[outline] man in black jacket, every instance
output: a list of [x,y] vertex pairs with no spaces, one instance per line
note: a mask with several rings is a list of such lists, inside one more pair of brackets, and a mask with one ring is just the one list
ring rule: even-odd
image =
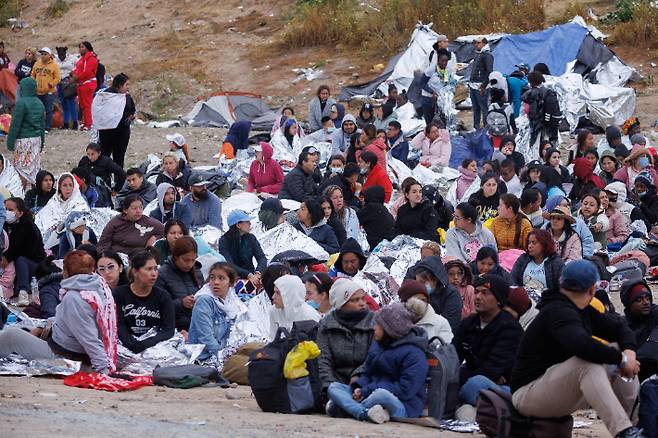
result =
[[534,146],[536,141],[542,142],[547,139],[553,144],[557,144],[558,140],[558,129],[562,116],[556,93],[542,85],[545,81],[543,74],[537,71],[532,71],[528,76],[528,82],[532,88],[523,94],[522,100],[529,105],[529,110],[528,117],[531,131],[530,142],[530,147]]
[[317,192],[317,185],[314,179],[314,172],[317,166],[319,159],[319,152],[314,146],[304,147],[299,156],[297,166],[286,175],[282,186],[278,196],[279,199],[292,199],[302,203],[306,198],[314,196]]
[[460,398],[463,402],[475,406],[480,390],[495,387],[509,392],[509,381],[514,362],[515,354],[523,333],[523,329],[515,318],[502,308],[506,305],[509,292],[509,284],[502,277],[486,274],[477,278],[475,284],[475,314],[463,319],[452,341],[460,358],[464,363],[460,369]]
[[[514,407],[523,415],[544,418],[552,418],[564,416],[590,405],[601,418],[612,436],[625,438],[642,436],[629,417],[638,394],[639,384],[637,377],[640,366],[635,354],[636,344],[634,336],[623,318],[613,314],[599,312],[589,305],[595,294],[599,273],[594,263],[586,260],[571,261],[563,270],[560,282],[560,292],[549,293],[543,297],[539,313],[526,331],[519,349],[511,380]],[[602,342],[592,336],[611,342],[616,342],[619,348]]]
[[480,129],[480,116],[482,121],[482,125],[486,125],[486,121],[488,110],[489,93],[487,87],[489,80],[489,75],[493,70],[494,58],[489,48],[487,39],[484,37],[477,37],[474,42],[476,53],[471,65],[471,75],[468,83],[472,105],[473,115],[473,129]]
[[634,333],[637,344],[637,353],[638,359],[641,363],[641,369],[639,375],[639,381],[643,380],[658,372],[658,306],[652,303],[652,292],[644,279],[626,280],[621,287],[620,295],[624,308],[625,318],[630,328]]

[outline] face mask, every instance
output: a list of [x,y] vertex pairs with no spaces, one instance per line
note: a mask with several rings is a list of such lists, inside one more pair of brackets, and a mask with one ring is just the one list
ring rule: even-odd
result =
[[361,168],[360,170],[360,174],[365,175],[367,173],[367,169]]
[[647,192],[645,191],[641,192],[637,192],[637,195],[640,197],[644,197],[642,196],[646,195]]
[[6,211],[6,222],[11,224],[16,222],[17,220],[17,218],[15,212],[11,211]]
[[641,168],[644,168],[649,166],[650,162],[648,157],[641,157],[639,160],[639,164]]
[[332,174],[342,174],[344,171],[345,170],[341,167],[337,167],[335,168],[333,167],[329,169]]
[[425,287],[429,295],[430,294],[431,294],[433,290],[433,286],[429,283],[425,283]]
[[318,310],[320,306],[319,303],[316,302],[312,300],[310,300],[306,302],[309,306],[316,310]]
[[328,128],[327,129],[327,133],[332,133],[334,132],[336,128],[334,127],[330,127]]

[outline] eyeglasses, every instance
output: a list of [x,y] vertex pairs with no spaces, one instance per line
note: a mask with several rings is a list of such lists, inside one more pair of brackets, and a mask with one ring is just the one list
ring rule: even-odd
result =
[[102,266],[98,266],[97,269],[97,273],[101,273],[108,272],[108,273],[113,272],[118,269],[118,266],[114,264],[108,264],[110,265]]

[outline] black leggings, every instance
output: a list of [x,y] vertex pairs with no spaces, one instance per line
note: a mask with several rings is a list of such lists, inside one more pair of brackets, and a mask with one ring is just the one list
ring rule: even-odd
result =
[[130,139],[130,126],[121,126],[113,129],[103,130],[99,130],[99,138],[102,154],[112,158],[115,163],[124,169],[124,159]]

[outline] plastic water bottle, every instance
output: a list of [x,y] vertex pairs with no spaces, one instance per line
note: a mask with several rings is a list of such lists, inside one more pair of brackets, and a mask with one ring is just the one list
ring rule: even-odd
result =
[[10,327],[8,326],[16,325],[18,322],[17,317],[14,313],[10,313],[7,318],[7,319],[5,323],[5,327]]
[[30,285],[31,289],[32,297],[32,302],[37,303],[35,304],[40,304],[39,294],[38,281],[36,277],[32,277]]

